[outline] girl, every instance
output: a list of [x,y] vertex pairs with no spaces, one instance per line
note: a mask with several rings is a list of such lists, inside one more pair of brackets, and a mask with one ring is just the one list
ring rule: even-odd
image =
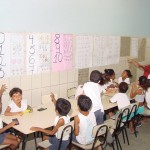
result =
[[124,70],[121,77],[118,78],[118,84],[120,84],[122,82],[127,82],[125,83],[130,84],[130,79],[132,76],[131,72],[129,71],[131,70]]

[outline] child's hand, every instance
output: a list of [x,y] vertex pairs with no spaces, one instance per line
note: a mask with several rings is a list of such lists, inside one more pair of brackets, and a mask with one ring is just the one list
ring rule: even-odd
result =
[[5,84],[4,83],[1,87],[0,91],[2,95],[6,90],[7,88]]
[[54,93],[51,92],[50,96],[53,102],[53,99],[55,99],[55,97]]
[[18,112],[17,114],[18,116],[22,116],[23,114],[23,112]]
[[8,125],[10,128],[16,125],[18,123],[14,121],[8,124]]
[[30,130],[35,131],[39,131],[41,129],[38,127],[31,127]]

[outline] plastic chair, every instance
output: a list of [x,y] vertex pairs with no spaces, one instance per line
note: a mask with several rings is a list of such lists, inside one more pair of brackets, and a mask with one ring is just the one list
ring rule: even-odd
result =
[[[97,147],[99,146],[103,146],[105,144],[107,136],[108,128],[109,127],[105,124],[101,124],[103,125],[98,125],[93,128],[92,137],[94,137],[94,139],[93,143],[85,145],[77,143],[73,141],[72,140],[72,144],[76,147],[80,147],[78,148],[85,150],[90,150],[88,149],[92,150]],[[102,137],[103,139],[100,143],[99,137]]]
[[[74,128],[74,121],[72,121],[69,123],[64,125],[59,128],[57,134],[57,138],[60,139],[58,150],[60,150],[62,142],[63,137],[67,136],[68,134],[69,136],[69,150],[71,150],[72,135]],[[42,149],[47,148],[52,144],[47,140],[46,140],[44,141],[43,141],[37,144],[38,145],[38,149]]]
[[5,150],[3,149],[12,150],[10,146],[11,145],[0,145],[0,150]]

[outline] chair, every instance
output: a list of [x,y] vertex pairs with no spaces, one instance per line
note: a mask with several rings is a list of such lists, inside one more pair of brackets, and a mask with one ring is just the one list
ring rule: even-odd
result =
[[[63,137],[67,136],[68,134],[69,136],[69,150],[71,150],[72,135],[74,128],[74,121],[72,121],[69,123],[64,125],[59,128],[57,134],[57,138],[60,139],[59,144],[58,150],[60,150],[62,142]],[[38,145],[38,149],[42,149],[47,148],[52,144],[47,140],[46,140],[44,141],[43,141],[37,144]]]
[[67,91],[67,95],[68,99],[73,98],[75,97],[76,89],[78,88],[75,87],[71,87],[73,88],[69,88]]
[[[52,103],[51,99],[50,94],[46,95],[43,95],[42,98],[42,104]],[[58,98],[57,94],[54,94],[56,100]]]
[[7,150],[5,149],[9,150],[12,150],[10,146],[11,145],[0,145],[0,150]]
[[[109,127],[105,124],[100,124],[102,125],[98,125],[94,127],[92,133],[92,137],[94,137],[94,139],[93,143],[85,145],[77,143],[73,141],[72,140],[72,144],[76,147],[78,147],[84,150],[88,150],[88,149],[92,150],[97,147],[99,146],[103,146],[105,144],[107,136],[108,128]],[[100,142],[99,137],[102,137],[103,140]]]

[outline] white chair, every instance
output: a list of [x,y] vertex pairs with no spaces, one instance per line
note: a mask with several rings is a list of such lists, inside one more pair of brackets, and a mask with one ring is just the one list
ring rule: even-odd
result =
[[73,98],[75,97],[76,89],[78,88],[75,87],[71,87],[73,88],[69,88],[67,91],[67,95],[68,99]]
[[[92,133],[92,137],[94,137],[94,139],[93,143],[85,145],[77,143],[73,141],[72,140],[72,144],[76,147],[78,147],[84,150],[90,150],[88,149],[92,150],[97,147],[101,145],[101,146],[105,144],[107,136],[108,128],[109,127],[105,124],[100,124],[102,125],[98,125],[94,127]],[[101,143],[99,139],[100,136],[104,138],[103,139]]]
[[[74,121],[71,121],[71,122],[64,125],[59,128],[57,132],[57,138],[60,139],[58,150],[60,150],[62,142],[63,137],[67,136],[68,134],[69,136],[69,150],[71,150],[72,135],[74,128]],[[37,144],[38,146],[38,148],[42,148],[43,149],[48,148],[51,144],[48,140],[44,140],[46,141],[43,141]]]
[[[42,104],[52,103],[52,101],[50,95],[50,94],[46,95],[43,95],[42,98]],[[54,94],[56,101],[58,97],[57,94]]]
[[0,150],[5,150],[3,149],[7,150],[6,149],[8,150],[12,150],[11,149],[10,145],[0,145]]

